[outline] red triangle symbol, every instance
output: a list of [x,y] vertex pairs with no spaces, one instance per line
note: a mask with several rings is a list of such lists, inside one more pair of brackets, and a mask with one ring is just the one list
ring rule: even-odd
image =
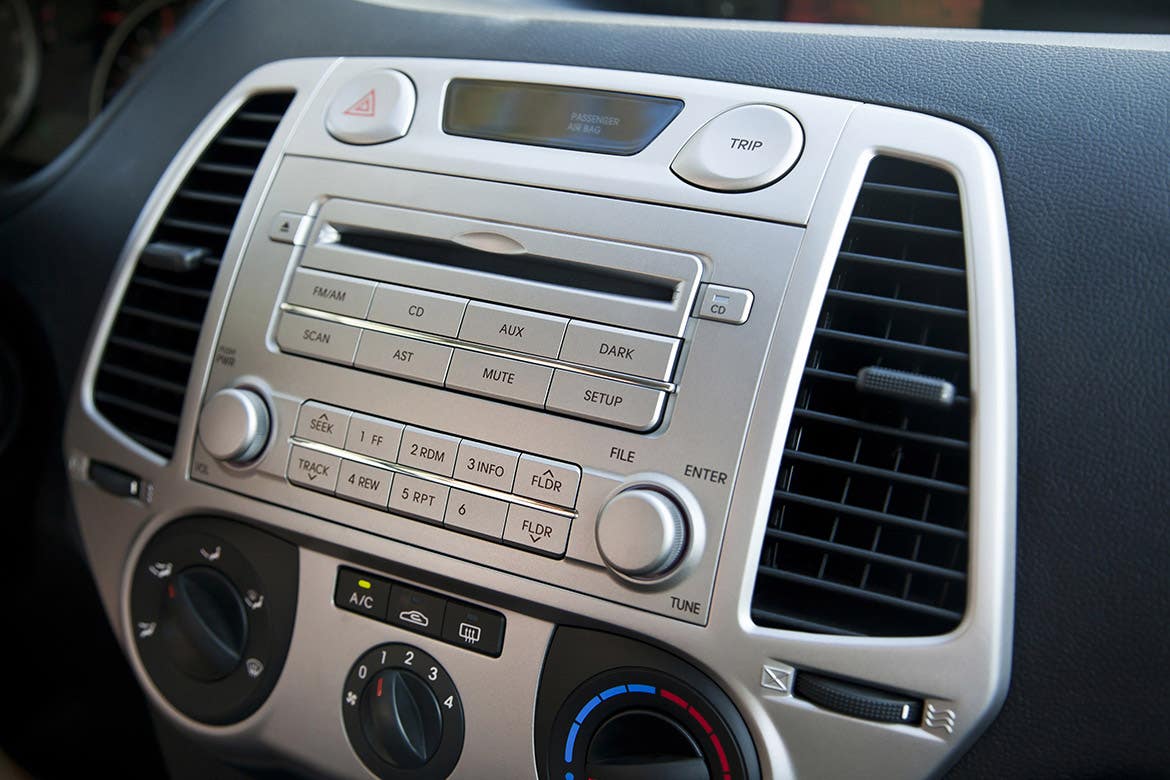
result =
[[376,109],[376,103],[375,90],[371,89],[342,113],[346,115],[362,117],[374,117]]

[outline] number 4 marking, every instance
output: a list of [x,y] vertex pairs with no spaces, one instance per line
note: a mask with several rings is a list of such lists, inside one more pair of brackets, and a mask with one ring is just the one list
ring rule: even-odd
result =
[[446,697],[443,703],[448,709],[452,708],[454,703],[453,700],[453,695]]

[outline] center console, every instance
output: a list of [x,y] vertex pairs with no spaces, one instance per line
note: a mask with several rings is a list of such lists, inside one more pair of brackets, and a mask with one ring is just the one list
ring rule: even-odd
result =
[[195,132],[143,210],[96,328],[65,436],[75,503],[101,596],[153,706],[187,735],[236,766],[297,766],[331,777],[749,778],[932,775],[954,760],[995,714],[1006,690],[1010,649],[1014,467],[1014,362],[1006,232],[995,156],[977,135],[943,120],[844,100],[663,76],[516,63],[404,59],[319,59],[272,63],[243,80]]

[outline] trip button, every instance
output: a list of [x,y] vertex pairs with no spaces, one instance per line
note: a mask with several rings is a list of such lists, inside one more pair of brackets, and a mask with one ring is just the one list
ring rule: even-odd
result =
[[322,492],[332,494],[335,490],[341,461],[339,457],[324,454],[299,446],[294,446],[291,450],[287,473],[288,480],[297,485]]
[[474,301],[468,305],[459,334],[460,338],[472,342],[494,346],[529,354],[555,358],[558,354],[568,322],[565,318]]
[[402,72],[386,69],[366,72],[351,79],[338,90],[327,110],[325,125],[328,132],[336,139],[346,144],[365,145],[388,142],[403,136],[411,124],[415,109],[416,95],[413,83]]
[[346,278],[306,269],[299,269],[294,276],[287,299],[288,303],[358,318],[365,318],[374,293],[374,283],[354,278]]
[[302,404],[295,429],[295,435],[300,438],[341,448],[344,446],[351,412],[311,401]]
[[566,549],[571,522],[569,518],[551,514],[520,505],[512,504],[509,509],[503,537],[505,542],[551,557],[562,557]]
[[352,365],[357,346],[360,330],[356,327],[326,321],[286,312],[282,316],[276,335],[276,340],[282,351],[345,365]]
[[450,488],[425,480],[399,473],[395,475],[393,488],[388,505],[389,510],[437,524],[442,524]]
[[797,161],[803,146],[803,131],[795,116],[784,110],[770,105],[749,105],[732,109],[714,118],[696,132],[680,151],[671,165],[673,172],[687,182],[698,187],[727,192],[738,192],[756,189],[772,184],[788,172]]
[[456,457],[460,442],[459,438],[426,430],[409,425],[404,432],[398,458],[398,463],[445,476],[451,477],[455,467]]
[[576,466],[532,455],[525,454],[521,456],[518,466],[514,492],[527,497],[566,507],[574,507],[581,476],[581,470]]
[[386,509],[394,476],[392,472],[347,460],[342,460],[336,491],[336,496],[381,509]]
[[559,370],[554,375],[545,407],[549,410],[638,431],[647,431],[656,426],[660,420],[665,401],[665,392],[622,382]]
[[358,571],[345,568],[339,568],[334,597],[334,606],[379,620],[385,619],[388,606],[391,587],[390,583]]
[[367,318],[373,321],[408,329],[452,337],[458,333],[469,300],[464,298],[389,284],[379,284]]
[[438,596],[401,585],[395,583],[391,588],[388,610],[386,618],[387,622],[428,636],[437,637],[441,636],[446,601]]
[[573,320],[569,323],[560,354],[561,360],[664,381],[669,380],[672,374],[679,344],[677,339]]
[[502,650],[505,622],[504,616],[498,613],[458,602],[451,601],[447,603],[443,624],[442,639],[452,644],[495,657],[499,656]]

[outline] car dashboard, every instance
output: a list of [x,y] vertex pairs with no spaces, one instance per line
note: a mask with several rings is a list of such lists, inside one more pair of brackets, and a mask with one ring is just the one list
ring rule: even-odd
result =
[[[1165,101],[1154,98],[1170,65],[1164,38],[835,28],[413,5],[216,2],[199,8],[61,159],[5,196],[12,215],[0,222],[7,284],[46,331],[64,459],[49,485],[67,486],[76,538],[117,646],[143,694],[171,776],[678,778],[1084,776],[1164,771],[1166,743],[1120,729],[1166,686],[1128,673],[1167,654],[1117,601],[1165,606],[1170,595],[1147,568],[1120,569],[1167,541],[1148,521],[1167,496],[1141,475],[1166,459],[1165,415],[1141,416],[1119,397],[1122,376],[1135,397],[1153,398],[1168,366],[1148,357],[1164,339],[1164,177],[1147,161],[1166,158]],[[1095,657],[1114,698],[1071,705],[1065,683]],[[1042,739],[1067,750],[1023,749]]]

